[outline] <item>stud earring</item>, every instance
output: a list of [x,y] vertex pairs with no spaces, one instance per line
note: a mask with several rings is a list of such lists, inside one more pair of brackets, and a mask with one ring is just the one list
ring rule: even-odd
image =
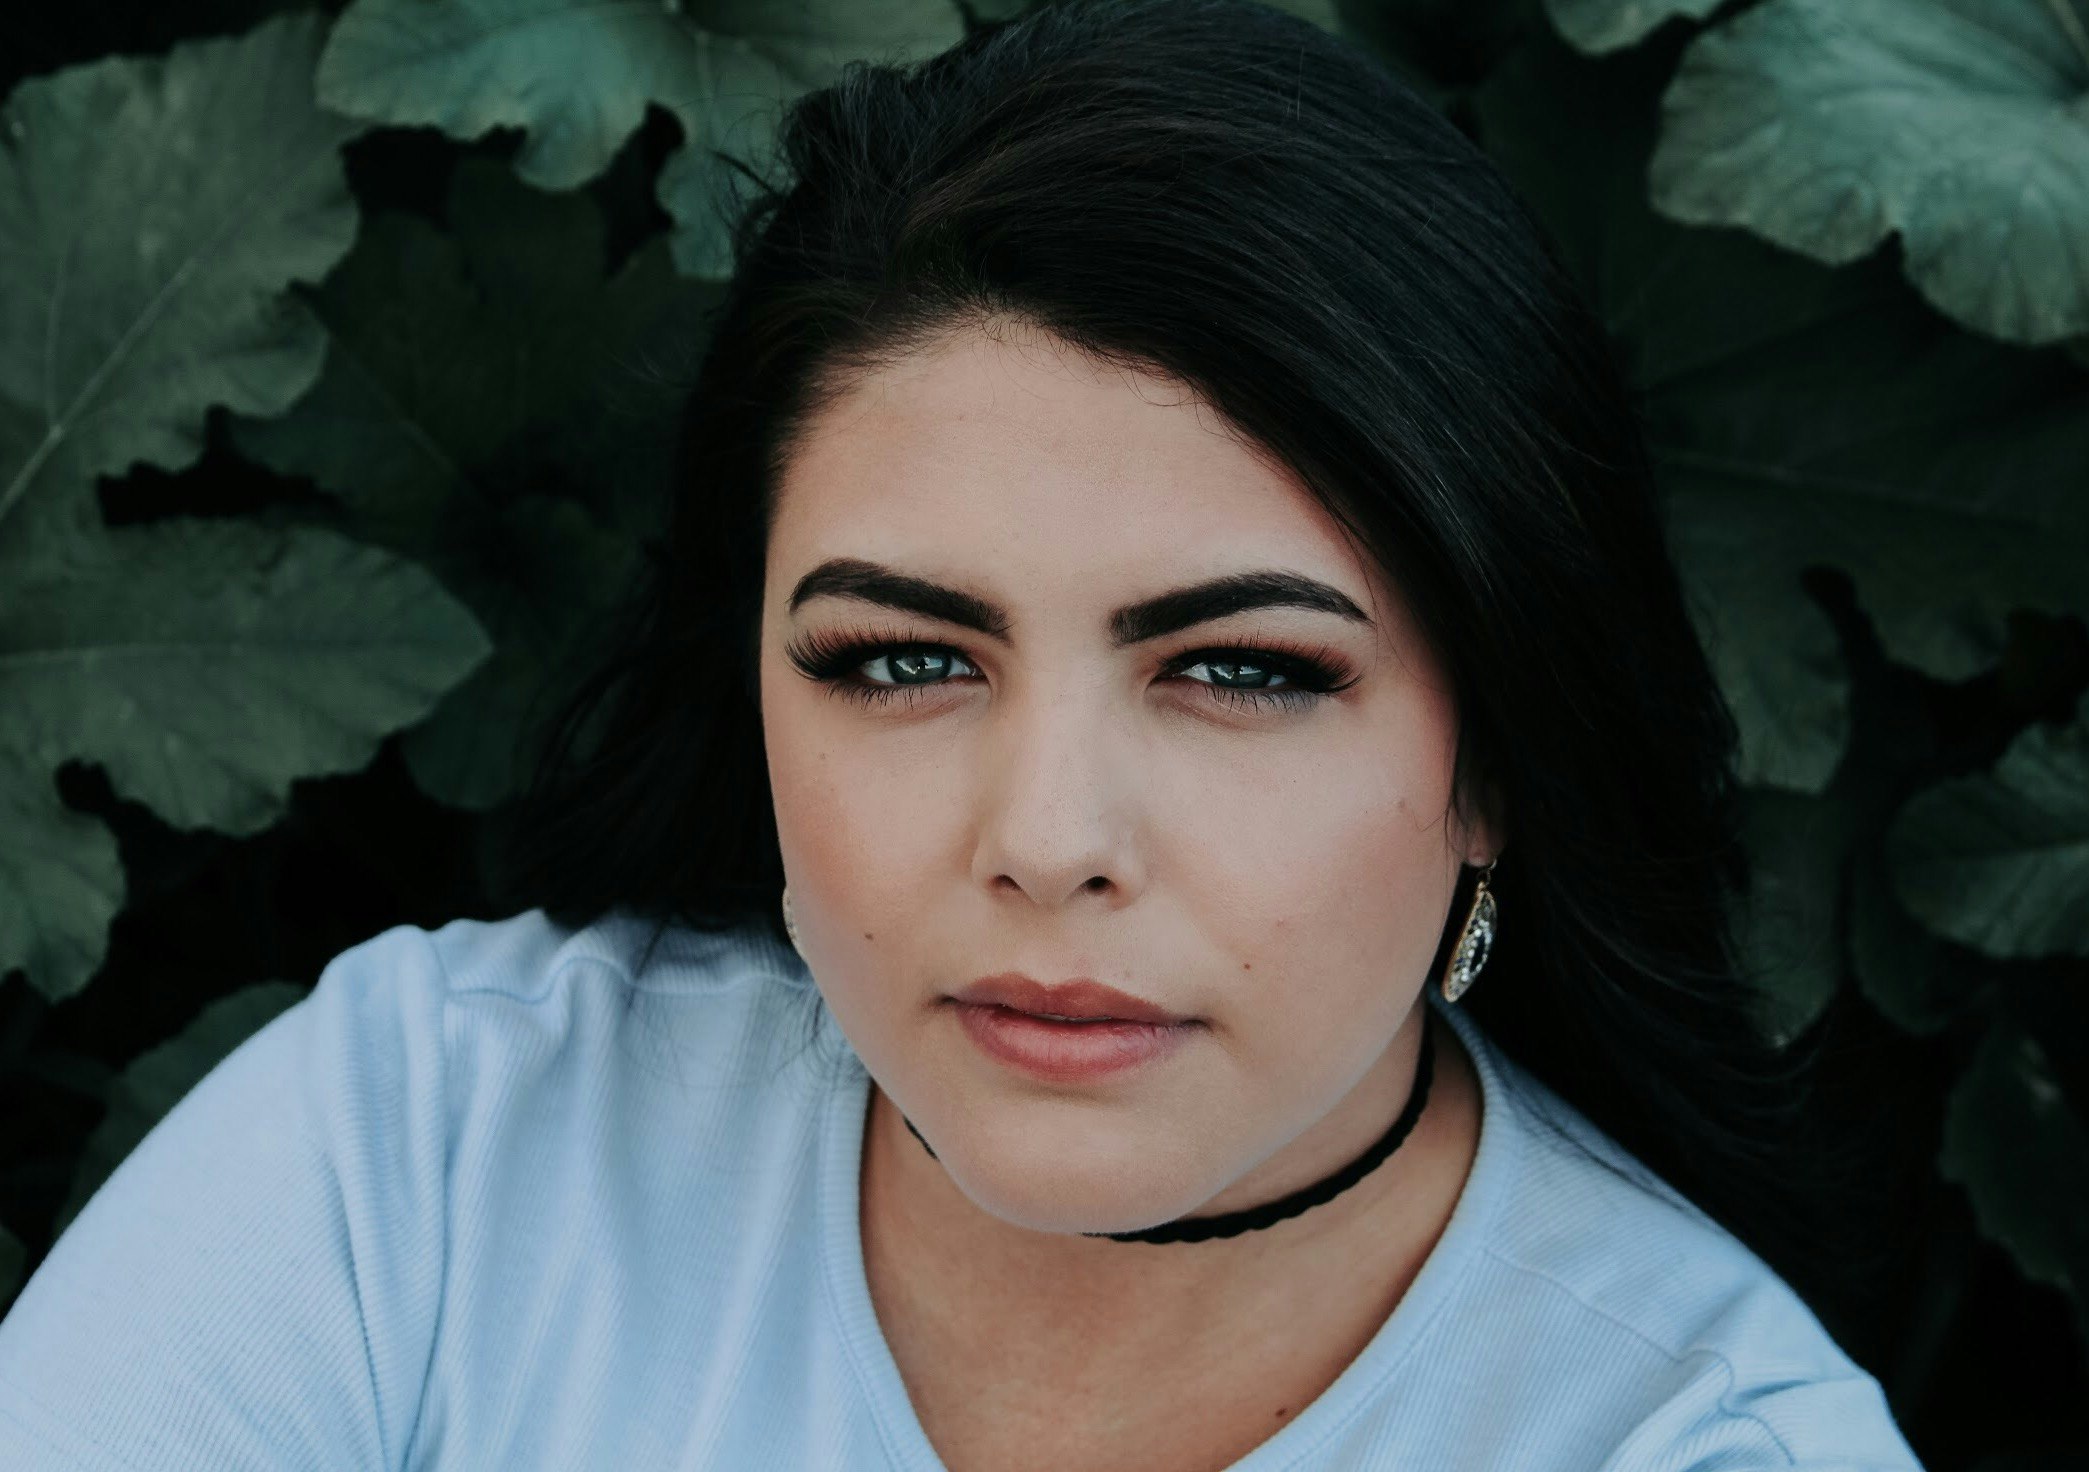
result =
[[791,944],[803,960],[803,953],[795,927],[787,884],[783,889],[781,903],[785,927]]
[[1472,983],[1491,952],[1497,921],[1497,902],[1488,882],[1497,861],[1491,861],[1480,874],[1468,913],[1440,982],[1443,997],[1447,1003],[1456,1003]]

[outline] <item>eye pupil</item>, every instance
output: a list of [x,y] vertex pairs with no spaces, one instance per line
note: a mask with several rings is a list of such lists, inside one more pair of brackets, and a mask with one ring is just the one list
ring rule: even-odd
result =
[[933,679],[947,672],[948,656],[928,651],[915,651],[887,656],[892,670],[900,681],[907,683]]
[[[1207,666],[1223,682],[1238,688],[1259,688],[1273,676],[1265,666],[1238,662],[1208,662]],[[1233,683],[1241,678],[1239,672],[1243,670],[1253,671],[1261,676],[1260,680],[1238,685]]]

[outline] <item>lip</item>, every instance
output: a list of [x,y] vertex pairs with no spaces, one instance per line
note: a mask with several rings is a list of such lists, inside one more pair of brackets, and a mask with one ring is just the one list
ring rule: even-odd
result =
[[1002,973],[977,979],[953,995],[957,1002],[982,1007],[999,1007],[1026,1014],[1146,1024],[1165,1028],[1187,1023],[1194,1019],[1168,1011],[1157,1005],[1085,977],[1054,984],[1045,984],[1018,973]]
[[1184,1042],[1200,1025],[1189,1021],[1167,1024],[1120,1020],[1054,1021],[996,1004],[955,1002],[960,1024],[977,1047],[998,1062],[1046,1082],[1062,1084],[1096,1079],[1162,1058]]
[[977,979],[952,996],[961,1025],[976,1046],[998,1062],[1050,1083],[1068,1083],[1104,1077],[1163,1057],[1180,1045],[1200,1022],[1085,977],[1048,985],[1018,973],[1002,973]]

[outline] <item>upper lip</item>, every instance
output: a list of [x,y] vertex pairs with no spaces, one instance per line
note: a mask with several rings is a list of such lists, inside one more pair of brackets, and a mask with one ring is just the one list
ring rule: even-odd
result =
[[953,995],[957,1001],[982,1005],[999,1005],[1029,1013],[1080,1019],[1112,1019],[1166,1025],[1192,1020],[1086,977],[1048,985],[1018,973],[1003,973],[977,979]]

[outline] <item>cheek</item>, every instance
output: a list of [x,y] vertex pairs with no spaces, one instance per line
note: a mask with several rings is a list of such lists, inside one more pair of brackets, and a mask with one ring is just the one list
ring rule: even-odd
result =
[[[788,803],[790,832],[810,851],[819,850],[860,871],[914,872],[925,854],[944,846],[962,819],[964,795],[952,786],[951,749],[896,741],[842,729],[823,737],[815,724],[807,723],[793,750],[781,759],[789,789],[776,792],[780,825]],[[859,872],[855,877],[868,883],[879,879],[877,872]]]
[[879,744],[834,731],[837,717],[821,711],[793,709],[767,725],[768,765],[780,844],[806,949],[823,960],[822,981],[848,990],[875,987],[882,958],[903,971],[904,938],[915,931],[931,892],[929,872],[945,841],[936,814],[949,803],[933,769],[915,771]]
[[1203,867],[1187,890],[1199,896],[1200,922],[1239,971],[1236,995],[1245,1009],[1300,1037],[1399,1023],[1439,942],[1454,856],[1447,847],[1446,816],[1453,748],[1447,724],[1437,712],[1416,710],[1401,722],[1382,718],[1370,724],[1371,740],[1330,743],[1308,760],[1286,761],[1281,778],[1250,789],[1252,801],[1211,803],[1197,841],[1185,847]]

